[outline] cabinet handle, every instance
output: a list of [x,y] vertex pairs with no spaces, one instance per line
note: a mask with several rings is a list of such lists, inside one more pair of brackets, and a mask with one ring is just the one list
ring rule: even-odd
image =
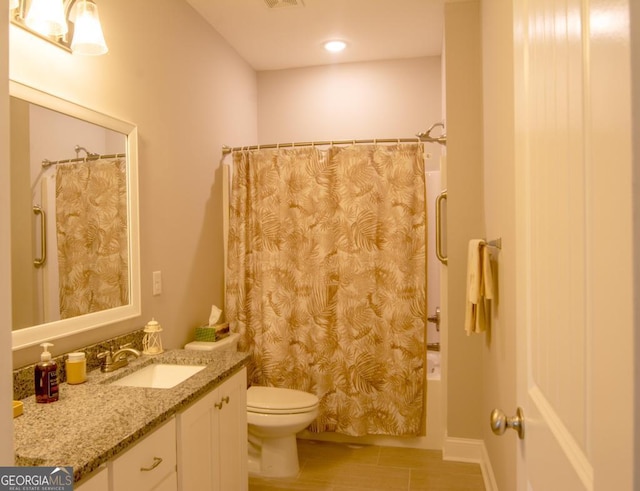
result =
[[151,467],[142,467],[141,466],[140,471],[150,471],[156,468],[163,460],[163,459],[158,457],[154,457],[153,464],[152,463]]
[[224,396],[218,403],[214,403],[214,407],[218,409],[222,409],[222,408],[225,403],[229,403],[230,399],[229,396]]

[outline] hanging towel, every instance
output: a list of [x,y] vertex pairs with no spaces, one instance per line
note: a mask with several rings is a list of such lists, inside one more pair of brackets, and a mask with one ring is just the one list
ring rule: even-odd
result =
[[467,334],[484,332],[490,324],[490,300],[494,298],[494,284],[491,269],[490,256],[490,252],[484,240],[478,239],[474,239],[469,242],[467,264],[467,294],[465,314],[465,330]]

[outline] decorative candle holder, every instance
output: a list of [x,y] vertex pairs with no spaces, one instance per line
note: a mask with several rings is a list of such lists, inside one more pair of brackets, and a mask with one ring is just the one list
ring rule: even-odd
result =
[[143,345],[143,353],[149,355],[161,354],[163,351],[161,336],[162,328],[160,324],[152,318],[145,326],[144,330]]

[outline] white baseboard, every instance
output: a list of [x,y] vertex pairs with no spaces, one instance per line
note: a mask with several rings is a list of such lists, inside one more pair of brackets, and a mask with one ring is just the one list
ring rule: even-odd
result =
[[498,489],[493,471],[486,447],[482,440],[455,438],[446,437],[444,442],[443,451],[443,459],[449,461],[476,463],[480,465],[486,491],[498,491]]

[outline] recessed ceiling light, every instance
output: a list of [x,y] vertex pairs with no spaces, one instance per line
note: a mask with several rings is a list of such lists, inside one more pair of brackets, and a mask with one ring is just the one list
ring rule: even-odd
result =
[[327,51],[336,53],[339,52],[343,51],[346,47],[346,43],[344,41],[334,40],[333,41],[329,41],[324,44],[324,47]]

